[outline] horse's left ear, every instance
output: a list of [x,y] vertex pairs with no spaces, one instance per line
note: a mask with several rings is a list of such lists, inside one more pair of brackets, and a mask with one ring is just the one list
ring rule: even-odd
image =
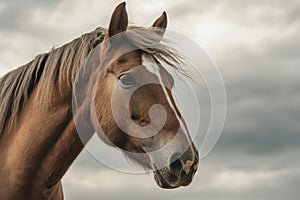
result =
[[108,30],[108,37],[111,37],[119,33],[126,31],[128,24],[128,17],[127,12],[125,6],[126,6],[125,2],[121,3],[115,8],[115,9],[112,15]]
[[155,31],[162,36],[163,36],[164,33],[167,26],[167,15],[165,11],[164,11],[162,15],[157,19],[156,20],[153,24],[152,27],[157,28],[159,28],[159,30]]

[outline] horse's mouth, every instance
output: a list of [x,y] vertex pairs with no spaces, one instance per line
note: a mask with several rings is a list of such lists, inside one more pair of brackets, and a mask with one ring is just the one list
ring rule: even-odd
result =
[[174,189],[183,186],[187,186],[192,182],[193,176],[189,176],[177,177],[166,170],[166,168],[162,168],[164,169],[155,169],[154,174],[154,178],[158,186],[165,189]]
[[159,187],[160,186],[162,188],[166,189],[170,189],[175,188],[170,186],[172,185],[168,184],[168,183],[165,179],[160,173],[157,169],[155,172],[154,170],[154,178],[155,180]]

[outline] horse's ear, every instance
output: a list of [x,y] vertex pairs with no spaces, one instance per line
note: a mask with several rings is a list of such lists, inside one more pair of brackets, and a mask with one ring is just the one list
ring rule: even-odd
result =
[[127,13],[126,8],[125,9],[126,3],[124,2],[122,3],[120,3],[115,9],[111,17],[111,18],[108,30],[108,36],[111,37],[115,35],[124,31],[126,31],[128,24],[128,17]]
[[163,36],[164,33],[167,26],[167,15],[165,11],[164,11],[162,15],[157,19],[156,20],[153,24],[152,27],[157,28],[160,30],[155,31],[159,34]]

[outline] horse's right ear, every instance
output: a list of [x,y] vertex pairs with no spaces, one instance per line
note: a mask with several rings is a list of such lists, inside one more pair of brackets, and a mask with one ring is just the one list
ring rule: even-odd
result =
[[163,36],[167,26],[167,15],[165,11],[164,11],[162,15],[157,19],[156,20],[153,24],[152,26],[153,28],[157,28],[159,29],[155,30],[156,33],[162,36]]
[[125,6],[126,6],[125,2],[121,3],[115,8],[115,9],[111,17],[111,18],[108,30],[108,37],[111,37],[115,35],[124,31],[126,31],[128,24],[128,17],[127,12]]

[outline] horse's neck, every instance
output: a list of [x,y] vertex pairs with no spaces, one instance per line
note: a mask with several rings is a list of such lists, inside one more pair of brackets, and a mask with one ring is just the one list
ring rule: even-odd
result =
[[[42,109],[38,102],[39,87],[36,87],[33,91],[24,110],[22,115],[19,120],[14,132],[6,133],[0,142],[0,150],[4,149],[6,153],[2,158],[0,154],[0,162],[2,162],[0,168],[0,176],[8,175],[8,178],[0,180],[1,189],[0,190],[0,196],[4,190],[14,192],[19,191],[22,198],[26,196],[29,198],[35,197],[40,199],[39,194],[44,195],[51,191],[56,186],[71,164],[83,148],[83,144],[77,134],[71,109],[71,100],[72,96],[68,97],[62,97],[63,101],[57,101],[56,105],[52,105],[48,108]],[[87,134],[92,134],[92,130],[87,128]],[[37,192],[36,194],[31,194],[32,191]],[[77,114],[80,116],[80,110]]]

